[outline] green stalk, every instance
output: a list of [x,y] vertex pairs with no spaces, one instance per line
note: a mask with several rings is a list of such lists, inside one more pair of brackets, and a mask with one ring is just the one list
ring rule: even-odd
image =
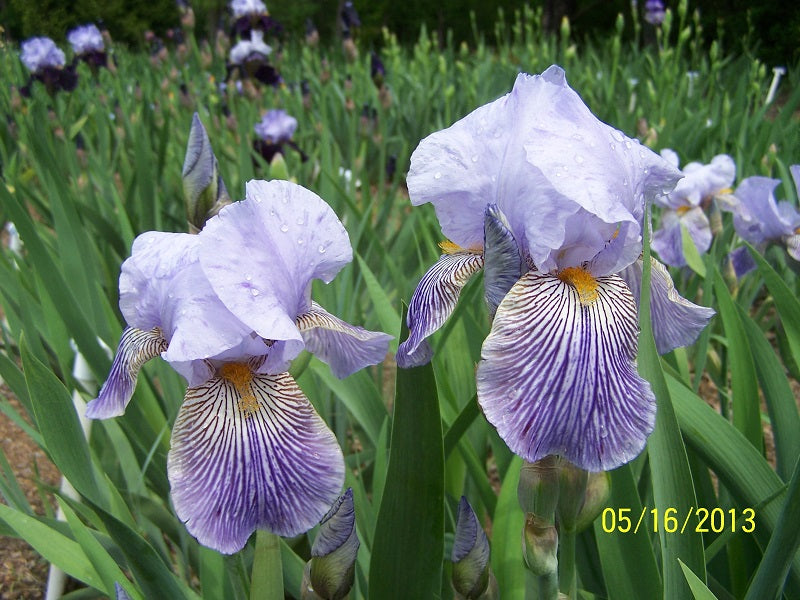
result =
[[267,531],[259,529],[256,534],[256,545],[251,577],[250,600],[283,600],[284,596],[282,567],[280,547],[280,540],[278,536]]
[[558,564],[559,586],[564,593],[572,600],[577,599],[577,575],[575,567],[576,541],[576,532],[573,530],[569,530],[562,529],[559,533],[559,551]]

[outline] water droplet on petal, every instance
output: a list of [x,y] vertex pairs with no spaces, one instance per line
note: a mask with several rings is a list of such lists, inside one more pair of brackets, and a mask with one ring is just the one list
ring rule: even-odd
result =
[[302,238],[298,238],[297,240],[297,244],[299,245],[303,245],[304,244],[304,240]]
[[299,217],[296,222],[297,222],[298,225],[303,225],[304,222],[303,217]]
[[259,291],[258,289],[252,288],[251,288],[250,292],[253,297],[258,296],[260,292]]
[[280,226],[280,231],[285,233],[288,232],[289,228],[287,224],[286,225],[285,223]]
[[626,148],[630,149],[631,147],[632,149],[632,143],[630,141],[626,141],[625,144]]
[[251,281],[252,279],[252,275],[248,274],[245,275],[245,280],[247,281]]
[[577,153],[574,157],[575,162],[578,164],[582,164],[584,163],[584,159],[582,155],[578,154]]
[[479,158],[477,154],[476,154],[472,156],[471,159],[473,163],[477,163]]
[[320,254],[324,254],[326,251],[326,249],[324,245],[319,245],[318,250],[318,251]]
[[612,131],[612,136],[616,141],[621,142],[622,142],[624,138],[621,132],[617,130],[613,130],[615,131]]
[[434,175],[434,178],[438,180],[439,179],[443,176],[442,175],[440,172],[436,172]]

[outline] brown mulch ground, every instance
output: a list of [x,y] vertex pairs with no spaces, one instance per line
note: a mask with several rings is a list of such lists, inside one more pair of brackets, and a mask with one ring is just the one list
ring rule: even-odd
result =
[[[38,481],[53,486],[58,486],[60,482],[60,474],[41,449],[12,421],[4,414],[0,413],[0,449],[5,455],[28,501],[37,513],[44,514],[44,505],[37,486]],[[45,561],[22,540],[6,537],[0,537],[0,600],[23,600],[43,598],[50,564]],[[0,385],[0,396],[7,398],[20,414],[25,414],[24,410],[5,385]],[[52,506],[53,498],[48,499]]]

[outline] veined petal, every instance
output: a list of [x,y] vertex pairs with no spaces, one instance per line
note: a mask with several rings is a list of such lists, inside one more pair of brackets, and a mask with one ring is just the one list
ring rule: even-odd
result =
[[350,324],[329,313],[316,302],[312,302],[311,310],[297,317],[296,322],[308,350],[329,366],[336,377],[343,378],[367,366],[383,362],[392,336],[384,333],[371,331]]
[[467,252],[459,252],[451,254],[444,254],[423,276],[413,294],[408,308],[407,323],[409,330],[409,337],[399,346],[396,358],[399,367],[408,368],[426,364],[431,358],[431,348],[425,343],[425,339],[439,329],[453,312],[461,291],[472,276],[483,267],[484,261],[483,256]]
[[96,419],[113,417],[122,415],[134,392],[139,371],[144,363],[159,355],[167,349],[167,342],[160,329],[145,330],[129,327],[124,330],[108,377],[101,388],[98,397],[88,403],[86,409],[86,417]]
[[[697,305],[682,297],[677,291],[666,267],[651,257],[651,317],[653,332],[657,349],[660,354],[664,354],[676,348],[693,344],[716,312],[711,308]],[[638,306],[640,297],[643,263],[641,258],[619,274],[630,288]]]
[[478,398],[485,415],[512,450],[529,462],[534,462],[549,454],[561,455],[580,468],[592,471],[609,470],[628,462],[641,452],[654,425],[656,405],[649,384],[638,375],[635,363],[638,331],[636,307],[632,293],[618,276],[597,278],[596,298],[583,305],[577,289],[554,276],[530,271],[514,286],[499,307],[490,334],[485,341],[477,373]]
[[344,479],[344,461],[335,437],[288,373],[273,376],[254,374],[244,365],[230,363],[231,368],[201,386],[189,388],[175,423],[168,459],[168,472],[175,512],[201,544],[225,553],[232,553],[241,549],[256,528],[263,528],[282,536],[298,535],[316,525],[338,496]]
[[526,266],[521,257],[519,247],[505,217],[495,203],[486,206],[484,225],[484,277],[485,297],[489,308],[490,316],[493,317],[497,307],[510,289],[521,276]]

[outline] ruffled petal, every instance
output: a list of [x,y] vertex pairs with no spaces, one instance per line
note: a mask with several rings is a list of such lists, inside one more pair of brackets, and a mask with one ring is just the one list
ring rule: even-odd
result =
[[[678,347],[688,346],[694,343],[716,312],[711,308],[697,305],[682,297],[677,291],[666,267],[651,257],[651,317],[653,332],[657,349],[660,354],[664,354]],[[640,299],[643,261],[640,259],[619,274],[630,288],[638,306]]]
[[633,296],[623,281],[615,275],[597,279],[597,298],[584,307],[577,290],[557,277],[530,271],[514,286],[499,307],[490,334],[485,341],[477,373],[478,398],[485,415],[513,451],[532,463],[549,454],[561,455],[580,468],[591,471],[610,470],[631,460],[641,452],[654,425],[656,405],[649,384],[638,375],[635,363],[638,333],[636,307]]
[[329,283],[339,270],[353,259],[348,234],[330,207],[316,194],[288,181],[248,181],[245,200],[224,208],[217,217],[210,219],[201,234],[200,263],[214,291],[233,314],[262,337],[273,340],[295,341],[298,353],[302,346],[302,338],[295,324],[296,317],[310,308],[309,285],[314,278]]
[[167,342],[160,329],[145,330],[129,327],[124,330],[108,377],[101,388],[98,397],[88,403],[86,409],[86,418],[103,419],[122,415],[134,392],[139,371],[145,362],[158,356],[167,349]]
[[332,371],[336,377],[343,378],[367,366],[377,364],[383,361],[387,354],[389,343],[393,336],[380,332],[371,331],[350,324],[329,313],[316,302],[312,302],[312,306],[309,311],[298,316],[297,323],[308,351],[330,366]]
[[263,528],[282,536],[298,535],[316,525],[337,498],[344,479],[343,457],[335,437],[315,411],[294,380],[286,373],[276,376],[252,374],[248,377],[235,372],[230,378],[216,377],[200,386],[189,389],[174,426],[168,460],[168,472],[175,512],[201,544],[225,553],[232,553],[241,549],[255,529]]
[[490,317],[493,317],[499,304],[517,280],[521,277],[523,270],[527,270],[520,254],[519,248],[505,217],[495,203],[486,206],[484,226],[484,276],[485,296],[489,309]]
[[451,254],[444,254],[425,274],[415,290],[410,302],[406,321],[409,329],[409,337],[399,346],[396,358],[397,364],[402,368],[415,367],[429,362],[432,352],[425,339],[439,329],[453,312],[462,290],[472,276],[483,267],[484,261],[483,256],[467,252],[460,252]]

